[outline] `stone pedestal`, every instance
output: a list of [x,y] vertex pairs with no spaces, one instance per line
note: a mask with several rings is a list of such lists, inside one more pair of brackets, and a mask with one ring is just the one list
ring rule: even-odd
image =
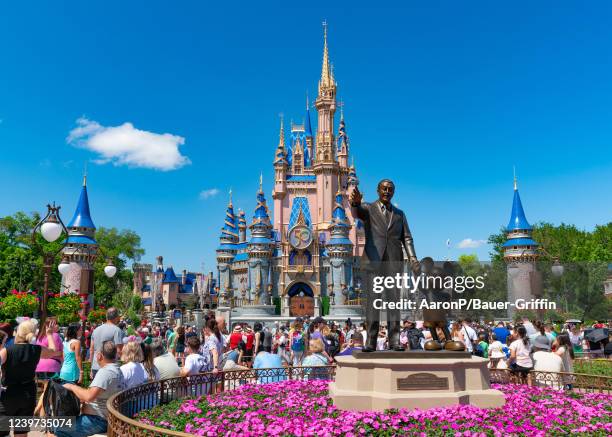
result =
[[469,404],[482,408],[502,407],[505,402],[503,393],[490,388],[490,376],[487,366],[488,360],[461,352],[438,351],[434,352],[412,351],[408,352],[389,352],[357,353],[353,356],[337,356],[336,380],[330,384],[329,392],[335,406],[343,410],[362,411],[381,411],[391,408],[424,409],[461,404]]

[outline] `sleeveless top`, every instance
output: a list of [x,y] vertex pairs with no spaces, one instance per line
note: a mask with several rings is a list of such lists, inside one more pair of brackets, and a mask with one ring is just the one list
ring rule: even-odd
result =
[[25,390],[31,390],[36,391],[35,376],[36,367],[40,359],[42,346],[23,343],[17,343],[6,348],[7,352],[7,358],[2,367],[3,372],[3,385],[7,387],[7,394],[13,393],[18,395]]
[[76,354],[71,348],[72,343],[79,340],[72,339],[71,340],[63,342],[63,349],[64,359],[62,367],[60,373],[60,378],[65,381],[74,382],[78,381],[80,373],[76,359]]

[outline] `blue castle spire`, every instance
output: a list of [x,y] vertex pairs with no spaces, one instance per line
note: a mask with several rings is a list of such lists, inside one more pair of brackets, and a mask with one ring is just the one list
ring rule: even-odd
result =
[[516,175],[514,181],[514,193],[513,202],[510,219],[506,229],[507,233],[507,240],[503,245],[506,252],[506,257],[511,255],[521,257],[524,255],[532,255],[536,253],[538,244],[531,237],[533,228],[529,223],[526,218],[518,190]]
[[311,124],[309,106],[309,102],[308,97],[307,95],[306,101],[306,105],[305,126],[305,133],[307,137],[313,137]]
[[231,189],[230,191],[230,197],[228,205],[226,211],[226,215],[223,226],[221,230],[221,234],[220,238],[222,242],[229,243],[236,243],[239,237],[238,232],[236,220],[234,213],[231,195]]
[[251,237],[249,241],[250,244],[272,244],[271,235],[271,229],[272,227],[268,209],[263,189],[263,184],[262,177],[260,174],[260,186],[257,195],[257,204],[254,212],[252,225],[250,225],[251,233]]
[[91,217],[89,205],[87,188],[86,181],[86,176],[84,176],[82,188],[75,212],[73,217],[69,223],[67,227],[78,227],[96,229]]
[[531,230],[532,226],[528,222],[526,218],[522,204],[517,186],[516,177],[514,183],[514,195],[512,209],[510,219],[507,227],[507,231],[520,230]]

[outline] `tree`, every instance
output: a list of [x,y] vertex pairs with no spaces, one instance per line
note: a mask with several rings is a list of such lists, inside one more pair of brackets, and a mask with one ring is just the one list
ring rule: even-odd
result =
[[104,273],[104,268],[107,264],[107,259],[103,256],[99,256],[95,263],[95,279],[94,284],[95,290],[94,297],[96,305],[101,304],[108,306],[112,305],[112,297],[117,291],[121,289],[122,284],[132,284],[133,278],[133,273],[128,266],[128,261],[137,262],[144,253],[144,249],[140,248],[141,237],[132,230],[119,230],[115,228],[106,228],[100,227],[96,233],[96,239],[102,250],[101,251],[105,256],[111,258],[117,268],[117,274],[112,278],[108,278]]

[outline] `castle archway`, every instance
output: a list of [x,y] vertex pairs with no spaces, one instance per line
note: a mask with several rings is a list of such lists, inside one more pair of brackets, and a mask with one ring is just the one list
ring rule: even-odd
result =
[[288,291],[290,310],[290,316],[295,317],[314,316],[314,294],[312,288],[307,284],[303,282],[297,282],[292,285]]

